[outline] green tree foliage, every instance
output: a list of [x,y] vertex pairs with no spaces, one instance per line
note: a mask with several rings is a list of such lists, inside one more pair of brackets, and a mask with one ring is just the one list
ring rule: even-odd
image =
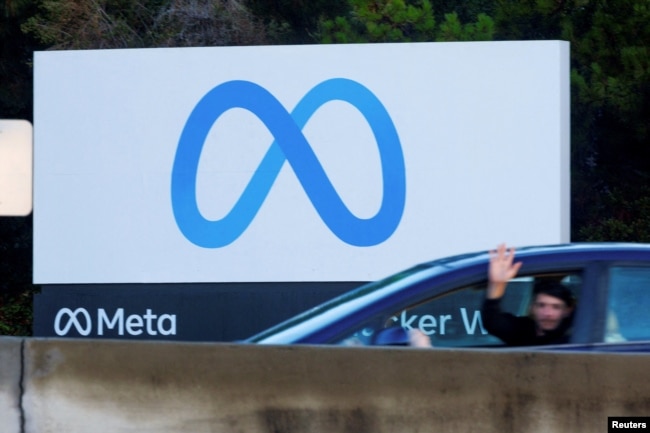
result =
[[350,9],[349,0],[248,0],[247,4],[253,13],[264,21],[269,35],[273,42],[283,44],[296,44],[315,43],[319,42],[317,31],[320,21],[332,19],[337,16],[346,14]]
[[24,32],[31,34],[51,49],[88,49],[197,46],[251,45],[268,43],[264,25],[240,1],[202,0],[187,1],[172,0],[41,0],[39,12],[24,23],[22,27]]
[[461,22],[477,22],[479,15],[483,15],[492,16],[495,4],[494,0],[465,0],[461,1],[457,0],[430,0],[433,7],[434,15],[437,22],[443,22],[446,14],[455,13]]
[[[650,59],[648,50],[650,45],[650,2],[630,0],[610,1],[580,0],[499,0],[494,10],[497,31],[495,39],[563,39],[571,42],[572,124],[572,240],[650,241],[648,233],[650,221],[643,205],[649,197],[650,189],[646,187],[650,178],[650,138],[649,134],[650,102]],[[625,226],[625,230],[613,229]]]
[[[34,16],[28,19],[22,28],[27,34],[32,34],[51,49],[83,49],[124,48],[142,45],[141,38],[133,28],[129,18],[133,19],[134,13],[117,9],[119,1],[111,2],[76,0],[63,1],[51,0],[42,0],[39,5],[39,12]],[[111,9],[117,11],[115,15],[110,14]]]
[[322,40],[326,43],[394,42],[406,42],[431,40],[434,35],[435,22],[430,4],[427,0],[410,3],[403,0],[373,1],[361,0],[351,0],[352,9],[347,17],[339,17],[323,23]]
[[634,194],[616,189],[599,193],[598,206],[602,208],[599,213],[599,218],[590,220],[588,224],[579,227],[577,237],[584,241],[596,241],[607,240],[641,242],[650,242],[650,187],[644,185],[634,190]]
[[[31,335],[32,295],[36,289],[31,283],[32,267],[32,217],[9,218],[0,216],[0,334],[13,335]],[[19,24],[36,11],[31,0],[0,0],[0,119],[21,119],[32,120],[32,74],[31,63],[33,50],[40,48],[38,42],[21,31]]]
[[440,26],[439,34],[436,40],[439,41],[485,41],[492,40],[494,33],[494,23],[492,19],[485,14],[478,14],[476,23],[470,23],[463,25],[456,13],[445,14],[445,20]]
[[[582,134],[573,141],[577,164],[581,164],[578,174],[582,176],[586,185],[599,185],[591,198],[594,206],[576,214],[575,223],[583,236],[594,238],[598,233],[612,240],[650,241],[648,207],[643,205],[650,197],[650,136],[649,132],[650,106],[650,1],[618,1],[614,2],[587,2],[573,12],[572,18],[565,28],[565,36],[572,41],[574,90],[581,117],[574,117],[574,127],[581,128]],[[606,220],[616,220],[628,226],[628,230],[620,232],[606,232],[598,231]]]
[[36,11],[32,1],[28,0],[0,0],[0,118],[11,118],[32,120],[32,76],[31,63],[33,50],[39,48],[39,44],[32,38],[21,31],[20,23]]
[[32,319],[32,296],[38,289],[31,284],[32,266],[32,217],[0,217],[0,335],[30,335]]
[[484,14],[478,14],[476,23],[462,24],[457,13],[453,12],[443,14],[443,22],[436,27],[436,16],[431,1],[425,0],[349,0],[352,7],[348,14],[329,20],[323,21],[321,25],[321,42],[327,43],[401,42],[452,41],[483,40],[491,40],[494,29],[491,18]]
[[230,0],[226,1],[219,0],[197,1],[191,2],[178,0],[159,8],[145,42],[147,46],[154,47],[224,46],[237,46],[269,44],[269,38],[262,20],[257,18],[242,2]]

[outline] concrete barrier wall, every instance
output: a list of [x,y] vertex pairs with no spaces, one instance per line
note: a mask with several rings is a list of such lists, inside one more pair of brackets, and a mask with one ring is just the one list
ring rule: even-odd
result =
[[[542,353],[396,348],[356,348],[116,341],[26,339],[24,349],[24,398],[4,393],[6,382],[14,392],[20,392],[11,376],[21,371],[14,366],[2,375],[3,394],[1,414],[16,418],[16,401],[22,401],[23,431],[15,429],[16,421],[2,426],[5,433],[197,432],[283,432],[351,432],[462,432],[485,433],[586,432],[607,431],[607,416],[650,416],[650,356],[629,354]],[[13,341],[0,345],[0,359],[15,359],[17,348]]]
[[21,428],[21,419],[20,404],[22,371],[21,349],[22,340],[17,338],[5,337],[0,338],[0,432],[19,432]]

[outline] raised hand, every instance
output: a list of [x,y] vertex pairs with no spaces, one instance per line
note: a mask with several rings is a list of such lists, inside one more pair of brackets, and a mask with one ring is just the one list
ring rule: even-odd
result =
[[523,262],[514,262],[515,248],[507,248],[505,244],[500,244],[496,250],[490,251],[490,259],[488,273],[488,288],[487,297],[493,299],[502,297],[505,292],[506,285],[510,280],[516,276]]

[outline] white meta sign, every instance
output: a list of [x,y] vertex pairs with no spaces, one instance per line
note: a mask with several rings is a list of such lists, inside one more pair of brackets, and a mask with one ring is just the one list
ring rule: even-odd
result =
[[26,216],[32,212],[32,173],[33,133],[32,124],[25,120],[17,119],[0,119],[0,216]]
[[516,245],[557,243],[569,241],[569,43],[560,41],[536,41],[185,48],[35,52],[34,164],[34,280],[35,284],[210,282],[362,281],[380,278],[414,264],[443,256],[490,248],[503,241]]

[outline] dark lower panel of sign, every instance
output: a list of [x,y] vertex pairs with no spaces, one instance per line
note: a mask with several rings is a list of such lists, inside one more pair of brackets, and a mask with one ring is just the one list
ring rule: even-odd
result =
[[213,341],[227,342],[241,340],[314,306],[362,284],[358,282],[318,282],[292,283],[230,283],[208,284],[122,284],[100,285],[46,285],[34,298],[34,315],[33,336],[40,337],[144,339],[156,340]]

